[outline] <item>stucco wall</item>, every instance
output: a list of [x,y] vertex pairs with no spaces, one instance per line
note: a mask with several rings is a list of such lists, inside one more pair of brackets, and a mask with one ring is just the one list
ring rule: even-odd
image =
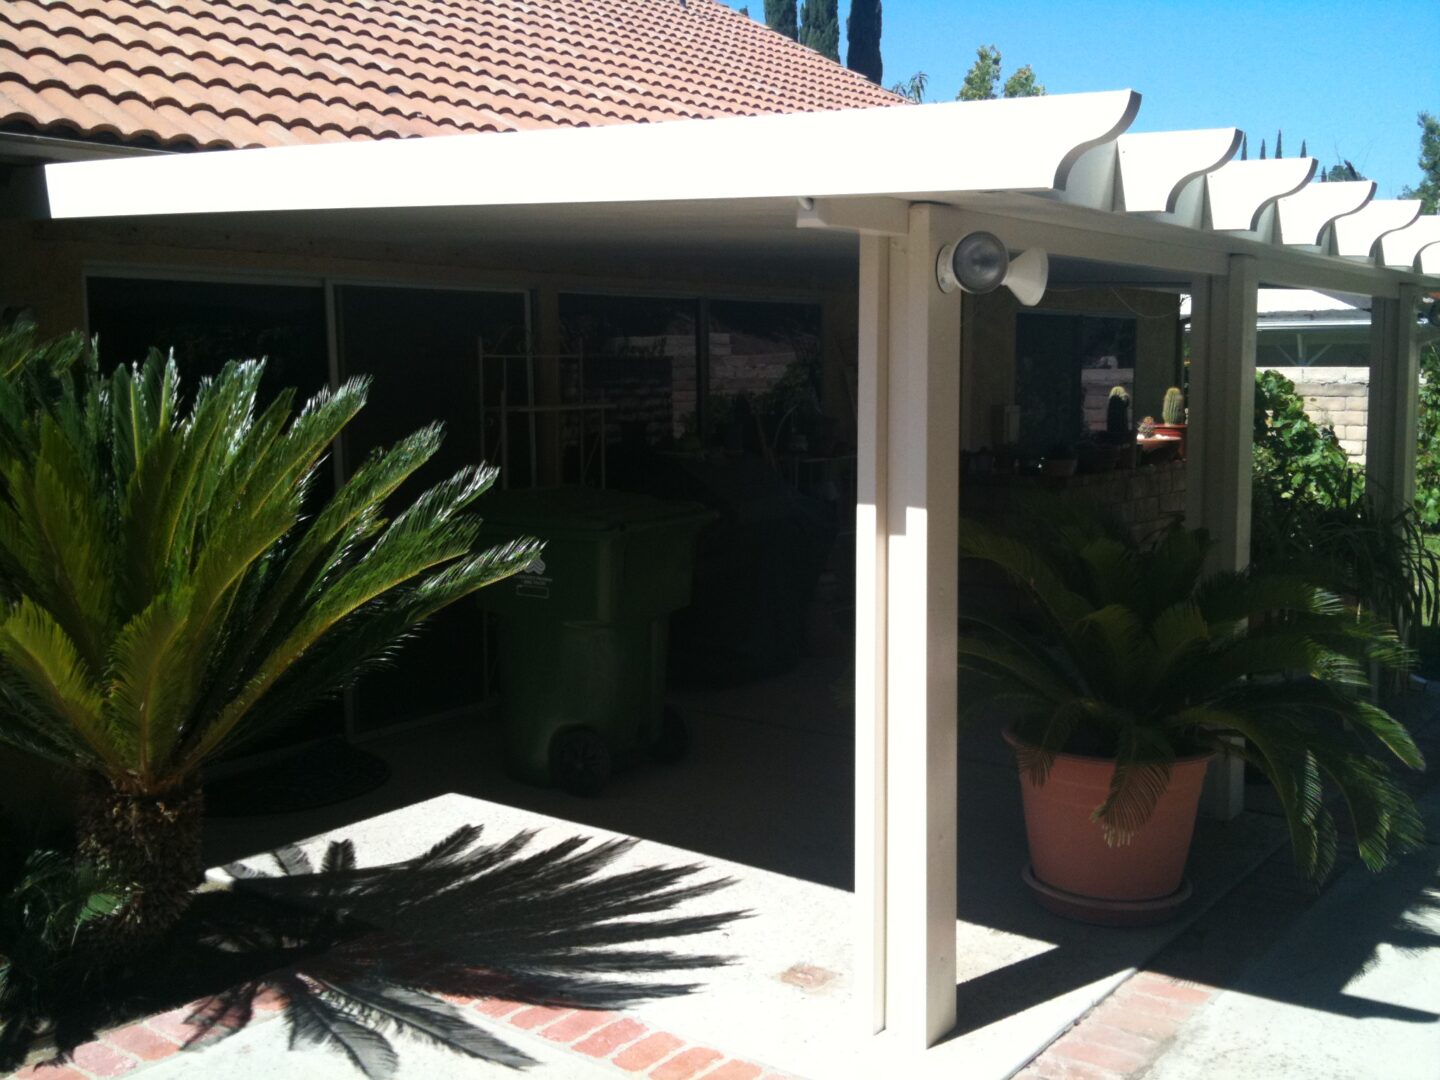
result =
[[1294,383],[1297,391],[1304,398],[1306,410],[1313,420],[1320,424],[1333,426],[1345,450],[1359,462],[1364,463],[1367,431],[1369,376],[1368,367],[1288,367],[1273,369]]

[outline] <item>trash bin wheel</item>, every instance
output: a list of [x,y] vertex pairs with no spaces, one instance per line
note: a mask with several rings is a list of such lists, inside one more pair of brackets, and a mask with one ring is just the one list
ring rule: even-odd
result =
[[691,741],[691,736],[689,728],[678,709],[673,706],[666,706],[663,711],[658,738],[651,752],[655,760],[664,764],[673,764],[682,760],[689,752]]
[[610,751],[604,739],[594,731],[587,729],[573,729],[555,734],[550,743],[550,769],[553,782],[560,788],[570,794],[585,797],[594,797],[602,792],[609,780],[612,766]]

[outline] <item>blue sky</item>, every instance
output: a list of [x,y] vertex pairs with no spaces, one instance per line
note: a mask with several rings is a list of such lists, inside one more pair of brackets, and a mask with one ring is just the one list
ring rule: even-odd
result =
[[[1275,131],[1283,128],[1285,156],[1297,156],[1302,139],[1326,167],[1343,156],[1378,184],[1379,197],[1394,197],[1419,179],[1419,110],[1440,114],[1440,13],[1433,0],[1407,2],[1268,0],[1264,3],[1223,0],[1100,2],[1093,0],[970,3],[959,0],[884,0],[882,48],[887,86],[923,69],[929,76],[929,100],[952,100],[980,44],[993,44],[1001,51],[1005,74],[1028,62],[1051,94],[1132,87],[1144,96],[1135,130],[1237,126],[1248,133],[1251,157],[1257,157],[1262,136],[1273,151]],[[733,1],[763,18],[763,0]],[[850,0],[839,0],[842,21]]]

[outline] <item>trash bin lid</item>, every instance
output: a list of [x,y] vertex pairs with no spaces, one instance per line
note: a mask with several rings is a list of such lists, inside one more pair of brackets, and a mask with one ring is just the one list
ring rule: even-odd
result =
[[476,501],[476,511],[488,526],[511,527],[539,535],[552,534],[558,531],[599,532],[713,517],[713,513],[699,503],[662,500],[648,495],[576,486],[562,486],[553,488],[492,490]]

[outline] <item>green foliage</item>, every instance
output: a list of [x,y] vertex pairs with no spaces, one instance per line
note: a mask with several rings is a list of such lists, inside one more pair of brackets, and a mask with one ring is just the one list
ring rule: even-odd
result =
[[1424,621],[1440,612],[1440,560],[1426,547],[1416,507],[1389,514],[1365,489],[1363,471],[1348,458],[1332,429],[1313,423],[1291,381],[1273,371],[1257,372],[1252,503],[1252,558],[1257,566],[1302,573],[1410,634]]
[[798,39],[797,0],[765,0],[765,22],[771,28],[793,40]]
[[1309,498],[1329,505],[1338,494],[1352,486],[1360,472],[1347,455],[1332,428],[1316,424],[1305,411],[1303,398],[1297,393],[1293,382],[1274,370],[1257,371],[1253,420],[1254,442],[1254,487],[1257,497],[1276,503]]
[[923,71],[917,71],[910,76],[908,80],[895,83],[889,88],[892,93],[905,97],[918,104],[924,102],[926,90],[928,85],[928,74]]
[[21,856],[17,848],[8,845],[0,870],[0,1068],[11,1068],[22,1057],[33,1032],[70,999],[86,994],[96,970],[85,950],[85,931],[116,914],[125,904],[128,890],[92,865],[56,850],[32,850]]
[[1162,404],[1162,421],[1167,424],[1178,424],[1185,421],[1185,412],[1184,395],[1179,387],[1171,387],[1166,390]]
[[839,62],[839,27],[838,0],[803,0],[800,16],[799,42],[833,61]]
[[883,77],[883,60],[881,52],[882,20],[882,0],[851,0],[850,13],[846,22],[847,48],[846,66],[879,85]]
[[1372,662],[1398,667],[1409,659],[1393,631],[1374,618],[1348,612],[1333,595],[1297,577],[1265,572],[1207,574],[1204,568],[1210,544],[1202,531],[1174,528],[1149,546],[1137,543],[1127,528],[1090,506],[1050,500],[1012,519],[1004,532],[967,520],[961,527],[960,555],[998,569],[1024,602],[1018,607],[1009,594],[987,611],[963,615],[959,649],[962,668],[984,680],[966,692],[1004,708],[1022,745],[1021,766],[1042,784],[1058,751],[1114,757],[1118,764],[1108,796],[1092,815],[1111,843],[1124,843],[1147,822],[1177,757],[1203,751],[1230,752],[1230,737],[1244,737],[1244,755],[1271,778],[1284,809],[1298,865],[1305,876],[1321,880],[1333,866],[1338,831],[1323,796],[1326,786],[1340,790],[1350,811],[1361,857],[1374,870],[1423,842],[1423,828],[1416,809],[1391,772],[1391,759],[1422,769],[1423,757],[1403,725],[1367,699],[1366,669]]
[[992,99],[996,97],[996,89],[1000,76],[1001,55],[996,47],[992,46],[978,46],[976,60],[965,76],[957,96],[957,100],[971,101]]
[[1406,198],[1416,198],[1421,200],[1423,213],[1434,214],[1440,211],[1440,119],[1428,112],[1420,112],[1417,122],[1421,129],[1421,149],[1418,164],[1422,173],[1422,179],[1416,187],[1407,187],[1402,194]]
[[101,374],[96,356],[77,335],[41,346],[28,326],[0,333],[0,572],[0,739],[66,765],[102,775],[121,793],[159,793],[187,783],[222,749],[293,716],[320,696],[339,692],[435,611],[527,565],[539,548],[532,540],[476,552],[479,519],[467,511],[495,479],[495,469],[470,466],[401,507],[392,505],[394,491],[438,450],[441,428],[427,427],[363,461],[327,505],[301,512],[330,445],[365,404],[369,385],[358,379],[317,395],[294,414],[292,390],[262,408],[256,399],[263,363],[232,363],[183,400],[178,366],[155,352],[142,364]]
[[1421,523],[1432,531],[1440,527],[1440,347],[1432,343],[1421,351],[1416,476],[1416,512]]
[[1038,83],[1032,67],[1027,64],[1018,69],[1004,82],[1003,95],[1007,99],[1011,98],[1043,96],[1047,93],[1044,86]]

